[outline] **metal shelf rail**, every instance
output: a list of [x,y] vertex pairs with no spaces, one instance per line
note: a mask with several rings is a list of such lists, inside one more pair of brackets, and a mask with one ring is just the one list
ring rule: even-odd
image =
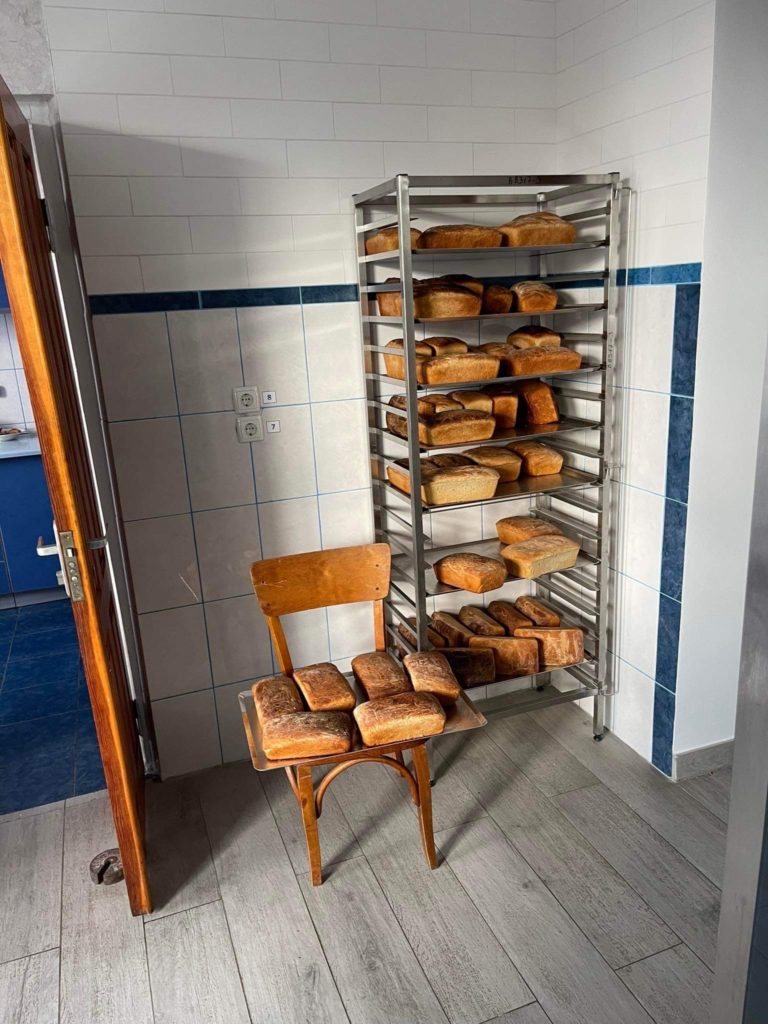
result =
[[[563,528],[582,543],[582,553],[575,568],[531,580],[529,590],[559,610],[564,624],[581,626],[585,633],[585,661],[577,666],[516,681],[512,691],[477,702],[488,716],[517,714],[563,702],[594,697],[594,735],[600,739],[604,731],[605,697],[612,693],[611,658],[613,596],[610,547],[616,499],[608,485],[618,452],[614,378],[616,360],[618,243],[622,201],[628,188],[616,173],[595,175],[416,177],[401,174],[354,197],[360,317],[363,346],[376,538],[393,545],[393,588],[385,603],[386,630],[392,650],[428,649],[429,603],[454,589],[437,584],[431,564],[450,549],[494,553],[495,542],[473,536],[447,546],[431,542],[433,517],[441,512],[514,499],[527,500],[531,513]],[[519,437],[536,437],[560,449],[565,459],[562,473],[550,478],[528,478],[502,485],[488,502],[428,506],[422,501],[420,458],[437,451],[454,451],[472,444],[433,446],[418,443],[417,398],[425,393],[482,387],[488,381],[427,387],[416,382],[416,344],[434,324],[449,333],[451,320],[414,318],[413,282],[433,272],[472,273],[484,279],[540,278],[572,294],[571,289],[589,289],[582,301],[566,298],[554,313],[487,315],[459,319],[456,332],[503,330],[507,319],[511,329],[522,320],[556,326],[584,357],[581,370],[545,376],[558,394],[562,421],[555,427],[499,431],[487,444],[507,443]],[[497,224],[534,210],[550,210],[578,225],[582,238],[571,245],[482,249],[410,250],[410,227],[455,221]],[[388,377],[383,364],[384,336],[393,337],[393,328],[404,340],[405,380]],[[387,401],[394,392],[406,395],[407,439],[389,432],[386,425]],[[400,247],[380,254],[366,255],[365,240],[374,231],[397,226]],[[391,485],[386,470],[407,451],[410,495]],[[378,315],[377,293],[400,291],[403,315],[396,317]],[[397,629],[405,623],[415,638],[415,647]]]

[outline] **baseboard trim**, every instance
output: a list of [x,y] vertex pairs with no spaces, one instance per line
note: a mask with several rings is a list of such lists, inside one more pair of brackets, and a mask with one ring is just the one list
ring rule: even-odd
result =
[[673,755],[672,777],[674,781],[682,781],[702,775],[721,768],[728,767],[732,764],[734,740],[729,740],[712,745],[694,749]]

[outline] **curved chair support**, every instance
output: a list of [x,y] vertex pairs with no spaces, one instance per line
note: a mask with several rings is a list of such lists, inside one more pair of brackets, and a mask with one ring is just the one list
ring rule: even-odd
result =
[[332,781],[350,767],[362,763],[376,763],[383,764],[395,770],[404,778],[408,785],[414,805],[418,806],[420,802],[417,783],[413,775],[405,765],[399,761],[387,756],[370,754],[339,763],[323,777],[317,788],[315,797],[317,817],[321,816],[323,798],[326,790]]

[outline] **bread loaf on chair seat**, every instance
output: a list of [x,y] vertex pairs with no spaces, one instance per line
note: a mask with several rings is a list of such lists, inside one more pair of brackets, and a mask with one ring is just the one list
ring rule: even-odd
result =
[[444,706],[454,704],[460,695],[461,689],[448,661],[438,651],[423,651],[409,654],[404,659],[404,665],[411,681],[414,691],[418,693],[430,693]]
[[261,727],[269,719],[303,711],[304,707],[300,694],[293,680],[284,675],[274,675],[259,680],[252,685],[251,690],[256,717]]
[[350,751],[352,743],[352,723],[348,713],[336,711],[321,712],[303,712],[270,718],[262,725],[262,740],[265,755],[271,760],[279,760],[337,754]]
[[359,655],[352,659],[351,666],[355,678],[367,695],[370,700],[388,696],[410,690],[411,686],[405,672],[400,664],[388,653],[376,651]]
[[311,711],[349,711],[355,706],[356,697],[347,680],[333,663],[319,663],[294,670],[293,677]]
[[354,716],[364,744],[368,746],[379,746],[438,734],[443,731],[445,724],[445,712],[433,694],[409,692],[370,700],[357,706],[354,711]]

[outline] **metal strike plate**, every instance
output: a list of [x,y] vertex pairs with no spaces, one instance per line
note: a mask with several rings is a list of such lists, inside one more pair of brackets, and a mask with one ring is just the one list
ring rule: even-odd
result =
[[62,566],[67,579],[70,599],[74,602],[85,600],[78,557],[72,531],[60,531],[59,536]]

